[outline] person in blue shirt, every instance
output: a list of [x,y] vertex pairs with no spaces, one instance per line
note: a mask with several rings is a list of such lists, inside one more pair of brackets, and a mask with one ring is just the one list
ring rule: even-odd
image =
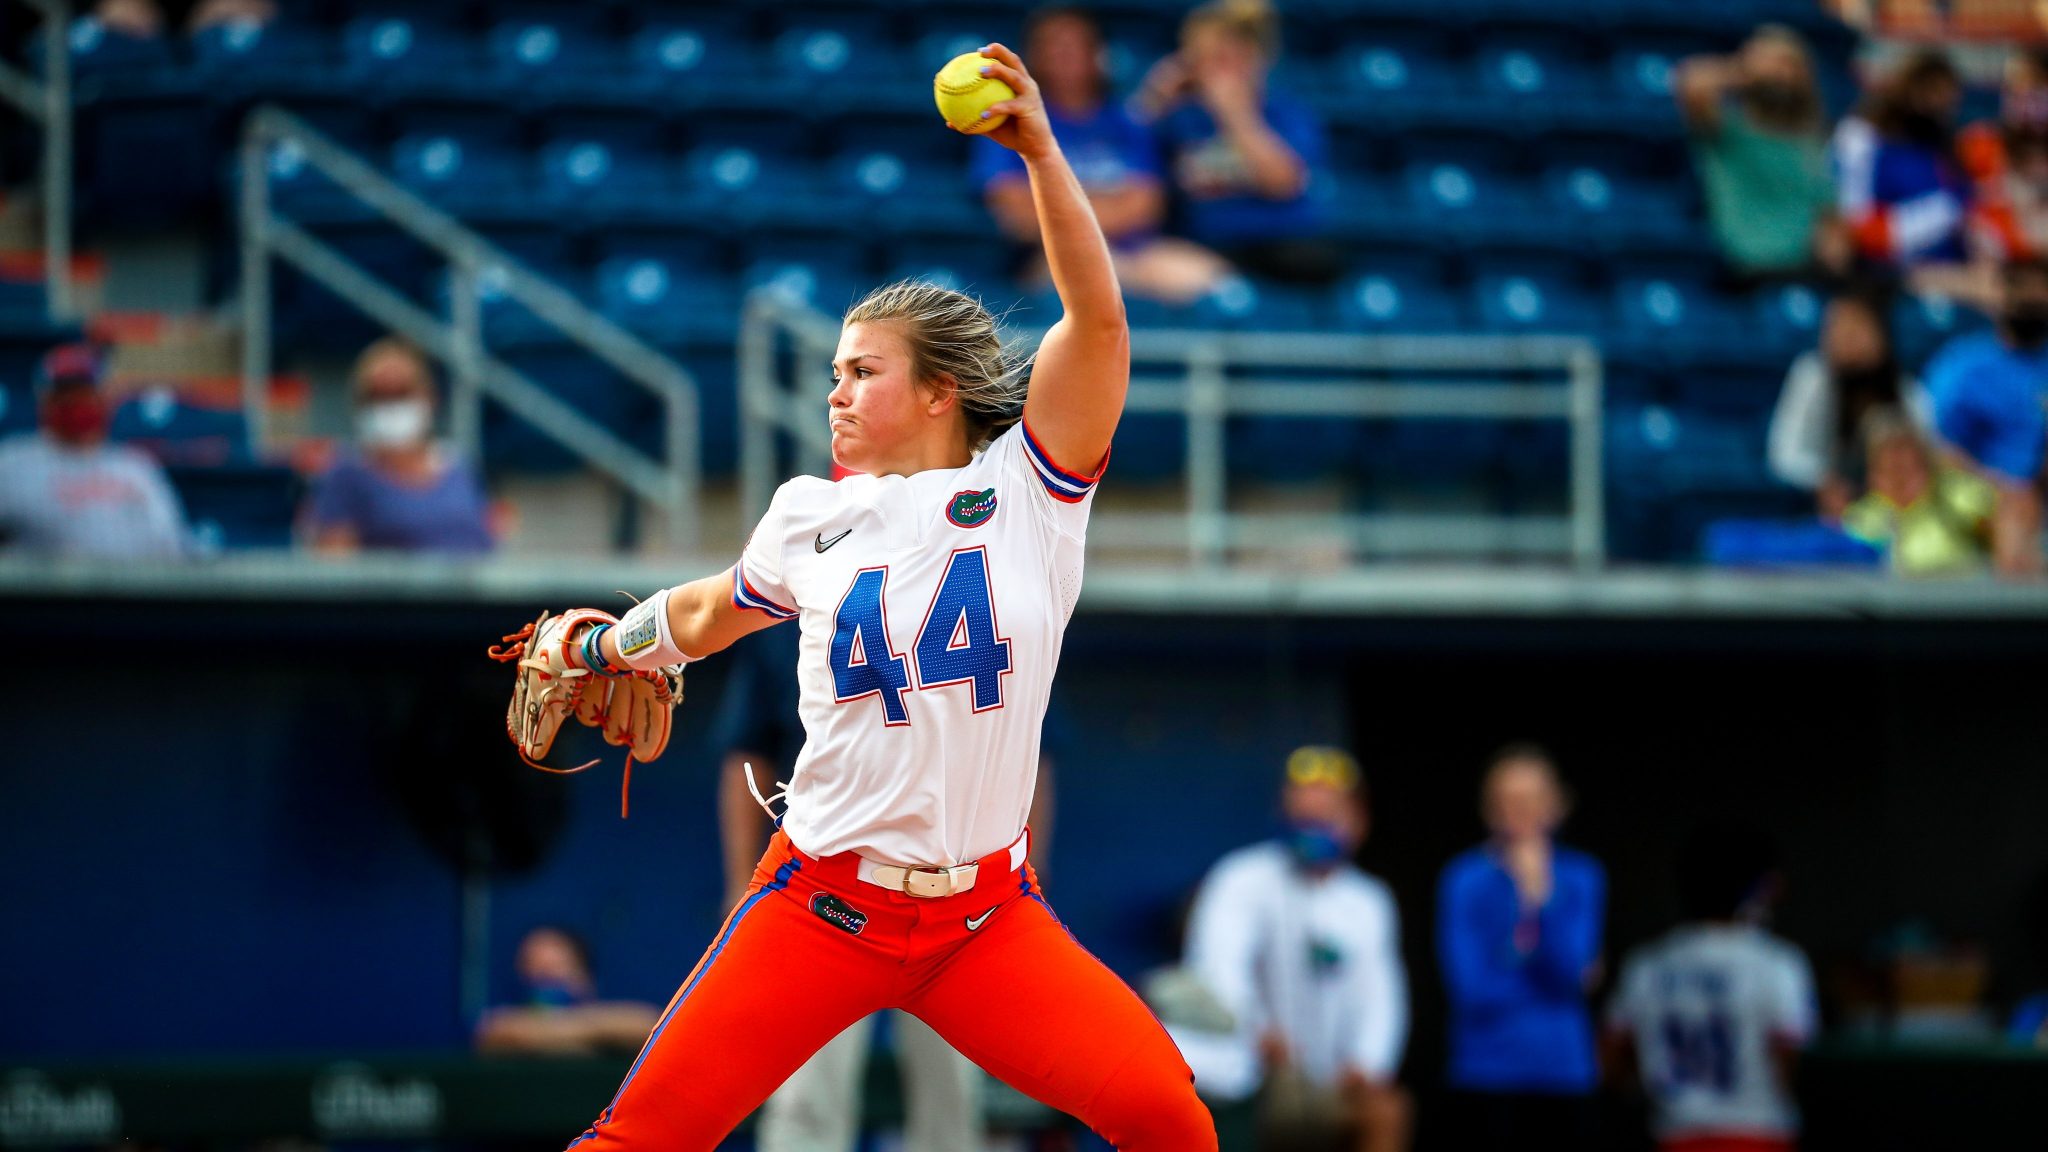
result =
[[[1212,290],[1233,271],[1225,260],[1198,244],[1161,233],[1167,205],[1160,151],[1154,133],[1111,99],[1104,41],[1096,20],[1080,7],[1054,6],[1038,10],[1027,20],[1024,56],[1039,82],[1049,119],[1111,245],[1119,280],[1129,294],[1175,304],[1188,303]],[[1039,244],[1038,223],[1025,166],[1015,153],[985,139],[977,144],[971,172],[1003,234],[1030,252],[1021,279],[1039,286],[1049,281]]]
[[1278,17],[1267,0],[1213,0],[1190,13],[1183,23],[1181,49],[1154,65],[1132,105],[1140,119],[1155,124],[1166,149],[1180,203],[1180,223],[1189,238],[1220,253],[1242,270],[1290,282],[1326,282],[1342,272],[1341,256],[1322,239],[1323,221],[1309,187],[1327,152],[1323,126],[1310,107],[1268,84],[1279,46]]
[[2040,537],[2044,449],[2048,449],[2048,262],[2035,260],[2011,263],[2002,272],[2003,302],[1997,329],[1957,337],[1944,346],[1929,363],[1924,373],[1937,431],[1945,442],[1999,488],[1999,501],[1991,522],[1994,569],[2006,575],[2033,575],[2043,570]]
[[1554,832],[1568,811],[1564,788],[1549,754],[1534,745],[1518,743],[1494,755],[1482,782],[1482,813],[1491,834],[1486,842],[1452,859],[1440,878],[1436,941],[1450,1008],[1449,1084],[1461,1097],[1454,1113],[1466,1133],[1456,1147],[1575,1150],[1592,1146],[1592,1095],[1599,1075],[1587,995],[1599,972],[1606,893],[1604,869],[1592,856],[1553,843]]

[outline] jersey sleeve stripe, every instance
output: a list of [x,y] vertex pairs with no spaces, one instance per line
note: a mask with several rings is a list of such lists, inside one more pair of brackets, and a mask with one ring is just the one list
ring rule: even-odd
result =
[[1031,431],[1027,423],[1022,423],[1024,445],[1027,456],[1045,484],[1056,496],[1064,492],[1076,501],[1099,481],[1107,464],[1108,453],[1093,473],[1084,475],[1067,470],[1055,463]]
[[756,610],[777,619],[791,619],[798,615],[797,610],[785,607],[762,595],[747,582],[740,565],[736,564],[733,569],[733,582],[732,603],[738,608]]

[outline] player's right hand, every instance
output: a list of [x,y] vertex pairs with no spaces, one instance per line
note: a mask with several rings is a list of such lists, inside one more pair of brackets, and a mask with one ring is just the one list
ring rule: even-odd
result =
[[1039,86],[1016,53],[1001,43],[991,43],[980,51],[990,61],[982,68],[983,74],[1003,81],[1016,92],[1014,98],[991,105],[987,114],[1009,116],[1003,124],[985,133],[986,137],[1030,160],[1053,154],[1058,146],[1047,117]]

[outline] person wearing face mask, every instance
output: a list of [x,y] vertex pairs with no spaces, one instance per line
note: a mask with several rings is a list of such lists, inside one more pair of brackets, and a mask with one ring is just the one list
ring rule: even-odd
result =
[[1994,243],[2001,260],[2031,259],[2048,252],[2048,49],[2038,47],[2016,52],[2007,60],[2001,92],[2001,112],[1997,120],[1968,125],[1958,139],[1958,155],[1973,184],[1980,231]]
[[1733,56],[1694,56],[1679,66],[1674,89],[1686,122],[1711,224],[1729,274],[1740,282],[1807,273],[1817,265],[1841,272],[1849,258],[1845,237],[1834,214],[1835,191],[1828,171],[1825,114],[1808,45],[1796,31],[1778,24],[1759,28]]
[[588,947],[579,937],[563,928],[546,925],[532,929],[520,942],[514,966],[523,990],[523,1002],[492,1009],[479,1022],[474,1041],[479,1052],[570,1055],[609,1051],[626,1052],[637,1050],[657,1021],[660,1012],[651,1004],[627,1001],[601,1001],[597,997]]
[[110,560],[181,556],[190,545],[181,506],[159,463],[139,450],[107,442],[112,408],[102,386],[103,360],[98,350],[85,344],[59,346],[44,357],[37,371],[38,432],[0,444],[0,551]]
[[1788,371],[1768,432],[1768,464],[1779,481],[1814,492],[1821,518],[1835,521],[1862,490],[1862,455],[1859,432],[1866,414],[1879,407],[1903,407],[1923,429],[1932,430],[1932,408],[1922,387],[1900,369],[1889,329],[1884,295],[1870,289],[1844,293],[1830,302],[1824,316],[1818,347],[1800,355]]
[[1608,1064],[1617,1082],[1635,1072],[1650,1099],[1653,1129],[1660,1152],[1794,1152],[1800,1119],[1792,1091],[1792,1073],[1799,1051],[1812,1041],[1817,1029],[1816,997],[1810,965],[1799,947],[1770,933],[1766,926],[1782,886],[1775,843],[1766,833],[1740,823],[1719,821],[1696,827],[1681,846],[1677,877],[1683,922],[1662,937],[1630,952],[1605,1018]]
[[1184,967],[1232,1019],[1228,1033],[1170,1026],[1206,1094],[1221,1101],[1258,1094],[1261,1149],[1388,1152],[1409,1147],[1411,1102],[1397,1079],[1408,1026],[1407,980],[1399,949],[1398,909],[1386,885],[1352,863],[1369,827],[1364,784],[1355,759],[1342,749],[1310,745],[1289,755],[1281,797],[1283,824],[1279,837],[1232,852],[1211,868],[1190,913]]
[[1858,257],[1875,267],[1910,272],[1923,266],[1961,266],[1969,264],[1968,221],[1972,200],[1971,186],[1956,157],[1955,128],[1963,91],[1960,75],[1944,53],[1932,49],[1914,52],[1878,87],[1858,113],[1841,121],[1831,143],[1840,214],[1850,229]]
[[1938,433],[1950,448],[1998,490],[1997,508],[1992,521],[1993,566],[2003,575],[2036,575],[2042,570],[2041,511],[2044,447],[2048,447],[2048,334],[2048,260],[2011,262],[2001,273],[2002,301],[1997,329],[1955,337],[1932,358],[1924,371]]
[[344,554],[365,550],[481,554],[494,546],[493,512],[479,476],[468,463],[448,453],[432,439],[436,396],[426,356],[404,340],[389,336],[372,344],[358,357],[353,374],[356,444],[314,486],[305,513],[313,548],[323,553]]
[[1436,944],[1450,1008],[1449,1086],[1458,1094],[1456,1115],[1465,1137],[1455,1147],[1572,1152],[1595,1146],[1592,1095],[1599,1075],[1587,998],[1599,975],[1606,895],[1605,871],[1596,858],[1553,842],[1567,811],[1565,792],[1551,756],[1536,745],[1517,743],[1493,756],[1482,782],[1482,810],[1490,838],[1448,862],[1440,878]]

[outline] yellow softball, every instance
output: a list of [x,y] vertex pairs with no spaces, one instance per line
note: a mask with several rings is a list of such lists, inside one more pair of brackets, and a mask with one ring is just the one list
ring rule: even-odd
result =
[[980,70],[992,61],[978,53],[965,53],[952,59],[934,77],[934,91],[937,108],[948,124],[962,132],[980,134],[1002,125],[1008,114],[998,114],[983,120],[982,112],[994,104],[1014,98],[1015,92],[1007,83],[994,77],[981,75]]

